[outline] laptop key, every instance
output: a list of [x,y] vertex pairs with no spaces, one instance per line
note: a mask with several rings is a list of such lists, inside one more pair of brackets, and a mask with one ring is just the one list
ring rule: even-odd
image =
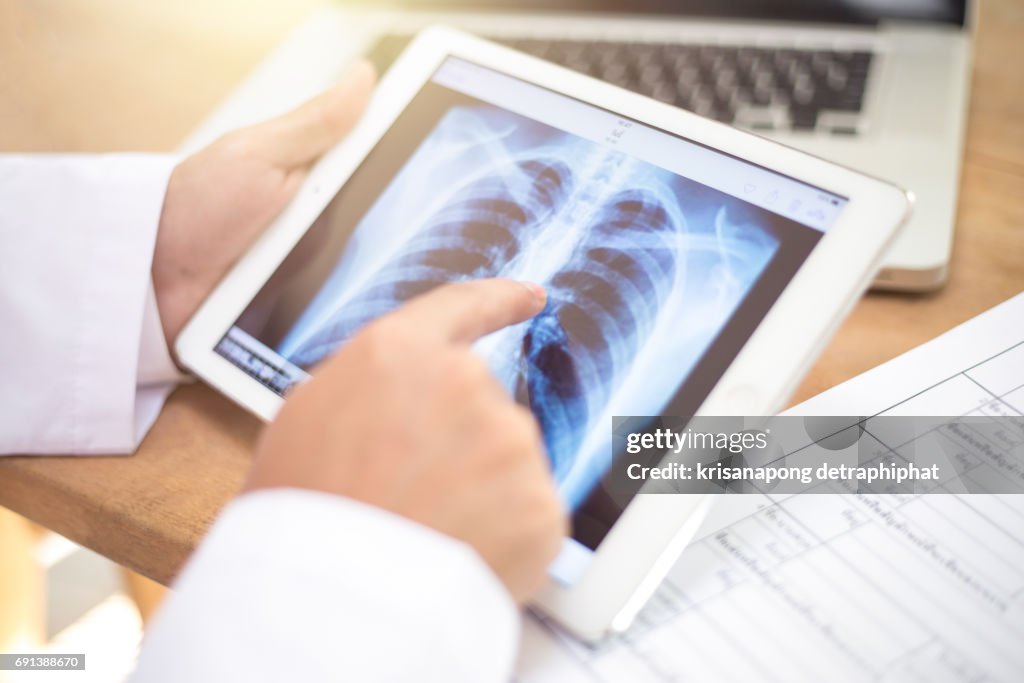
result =
[[816,108],[799,105],[794,105],[789,108],[789,115],[791,127],[795,130],[803,131],[816,129],[819,111]]

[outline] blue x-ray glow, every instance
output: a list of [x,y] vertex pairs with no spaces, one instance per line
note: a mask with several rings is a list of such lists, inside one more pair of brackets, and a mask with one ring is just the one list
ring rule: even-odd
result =
[[538,317],[482,339],[476,347],[508,390],[533,410],[543,429],[548,455],[564,499],[575,510],[611,462],[611,416],[659,414],[778,250],[778,239],[742,201],[615,150],[488,105],[454,107],[443,117],[359,223],[337,266],[276,350],[299,367],[308,368],[338,348],[367,322],[446,282],[500,276],[538,282],[548,287],[549,303]]

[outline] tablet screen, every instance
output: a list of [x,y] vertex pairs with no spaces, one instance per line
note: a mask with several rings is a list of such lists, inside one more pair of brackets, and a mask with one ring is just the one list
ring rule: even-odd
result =
[[368,322],[445,282],[499,276],[539,282],[548,288],[549,304],[537,318],[482,339],[476,347],[508,391],[537,415],[559,491],[574,515],[574,543],[562,578],[569,581],[591,549],[596,548],[624,507],[599,484],[612,463],[612,415],[693,414],[842,208],[846,199],[697,143],[471,62],[451,57],[439,67],[219,342],[215,351],[269,389],[281,395]]

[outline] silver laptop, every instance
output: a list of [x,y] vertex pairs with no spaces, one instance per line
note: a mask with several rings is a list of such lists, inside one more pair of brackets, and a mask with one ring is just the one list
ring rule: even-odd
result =
[[384,70],[421,24],[443,21],[594,76],[901,184],[917,195],[914,219],[887,257],[874,286],[887,289],[928,290],[944,285],[951,252],[969,79],[971,2],[948,0],[582,0],[406,0],[402,12],[354,11],[367,34],[367,54]]
[[889,254],[874,283],[877,288],[918,291],[939,288],[946,280],[953,236],[970,67],[972,3],[962,0],[403,0],[385,10],[378,4],[342,1],[317,14],[286,41],[184,145],[192,149],[222,129],[280,110],[329,82],[359,52],[367,54],[383,72],[417,30],[427,24],[444,23],[467,30],[636,91],[752,131],[902,185],[917,195],[914,217]]

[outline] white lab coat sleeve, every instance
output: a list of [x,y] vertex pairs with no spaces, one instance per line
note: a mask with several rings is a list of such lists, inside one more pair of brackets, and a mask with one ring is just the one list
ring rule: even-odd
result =
[[521,619],[507,591],[471,547],[406,519],[354,501],[322,493],[281,489],[247,493],[225,509],[183,572],[145,637],[132,683],[254,681],[325,681],[482,683],[506,681],[511,676]]
[[166,155],[119,154],[115,155],[0,155],[0,376],[0,453],[124,453],[133,451],[155,419],[178,375],[164,340],[150,276],[154,244],[167,183],[176,159]]

